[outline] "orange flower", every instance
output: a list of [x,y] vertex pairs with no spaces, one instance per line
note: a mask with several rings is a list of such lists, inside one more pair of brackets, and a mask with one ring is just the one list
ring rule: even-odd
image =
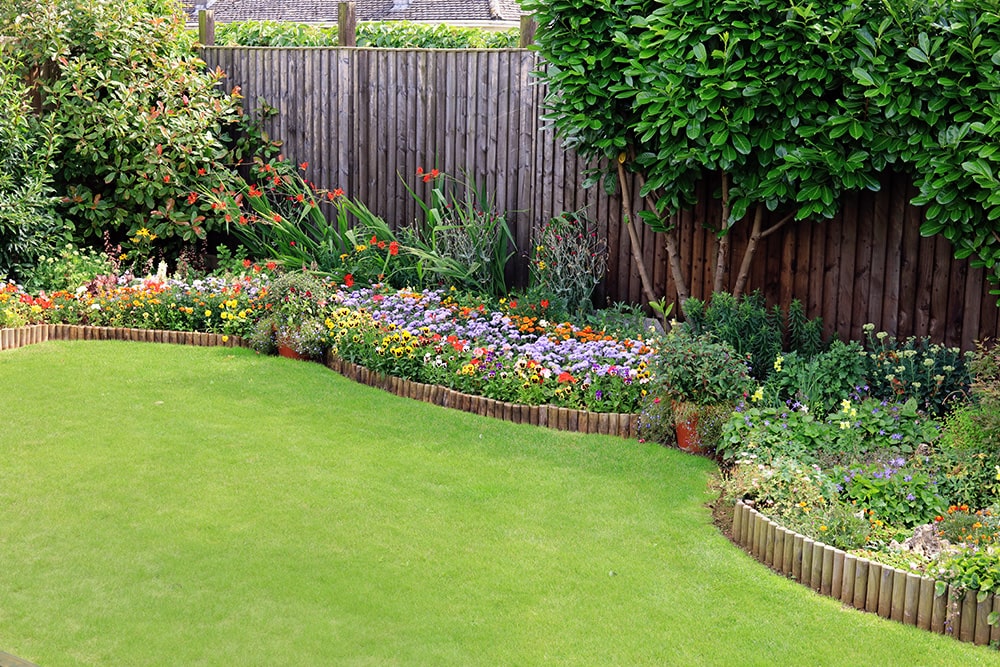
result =
[[398,242],[392,241],[389,245],[389,254],[393,256],[398,255],[399,249]]

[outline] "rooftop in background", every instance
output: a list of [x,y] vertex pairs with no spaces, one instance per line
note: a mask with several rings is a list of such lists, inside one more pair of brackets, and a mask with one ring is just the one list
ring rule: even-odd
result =
[[[523,13],[517,0],[355,0],[357,21],[382,21],[403,20],[415,22],[516,27]],[[196,23],[198,9],[212,9],[216,23],[226,23],[250,21],[276,21],[298,23],[333,24],[337,22],[339,0],[181,0],[190,23]]]

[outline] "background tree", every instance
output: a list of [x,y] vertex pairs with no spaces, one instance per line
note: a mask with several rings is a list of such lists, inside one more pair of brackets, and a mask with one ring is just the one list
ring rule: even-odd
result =
[[[845,85],[850,79],[844,63],[855,30],[868,18],[864,6],[849,2],[830,2],[822,8],[780,0],[678,0],[668,3],[639,0],[612,3],[602,0],[527,1],[526,9],[539,13],[538,47],[546,63],[541,75],[549,86],[550,117],[569,145],[586,157],[606,159],[597,169],[600,175],[616,172],[627,201],[626,171],[636,173],[646,208],[638,215],[665,235],[672,274],[681,304],[689,296],[687,277],[682,274],[677,238],[678,212],[693,205],[696,185],[709,178],[718,179],[721,219],[699,221],[719,234],[714,290],[723,291],[729,259],[728,234],[743,220],[752,222],[749,242],[734,283],[735,294],[743,291],[757,243],[792,219],[823,219],[833,217],[844,189],[879,188],[878,171],[885,163],[859,143],[864,133],[860,123],[843,117]],[[769,212],[778,218],[765,228]]]

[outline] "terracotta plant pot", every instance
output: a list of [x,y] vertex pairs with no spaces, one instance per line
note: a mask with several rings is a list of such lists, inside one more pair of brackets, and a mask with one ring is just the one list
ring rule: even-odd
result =
[[294,349],[287,345],[282,344],[278,346],[278,354],[283,357],[291,359],[302,360],[307,360],[307,358],[294,350]]
[[691,404],[683,403],[673,403],[675,433],[679,449],[692,454],[700,454],[704,452],[697,429],[698,423],[698,414],[697,407]]

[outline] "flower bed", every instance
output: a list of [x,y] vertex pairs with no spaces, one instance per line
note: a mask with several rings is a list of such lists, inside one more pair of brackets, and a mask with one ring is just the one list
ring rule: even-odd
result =
[[821,594],[835,598],[857,609],[937,633],[950,635],[962,641],[983,645],[1000,642],[1000,625],[995,621],[1000,613],[1000,596],[959,586],[858,557],[780,526],[742,501],[736,501],[732,524],[732,539],[758,560],[779,573],[792,578]]

